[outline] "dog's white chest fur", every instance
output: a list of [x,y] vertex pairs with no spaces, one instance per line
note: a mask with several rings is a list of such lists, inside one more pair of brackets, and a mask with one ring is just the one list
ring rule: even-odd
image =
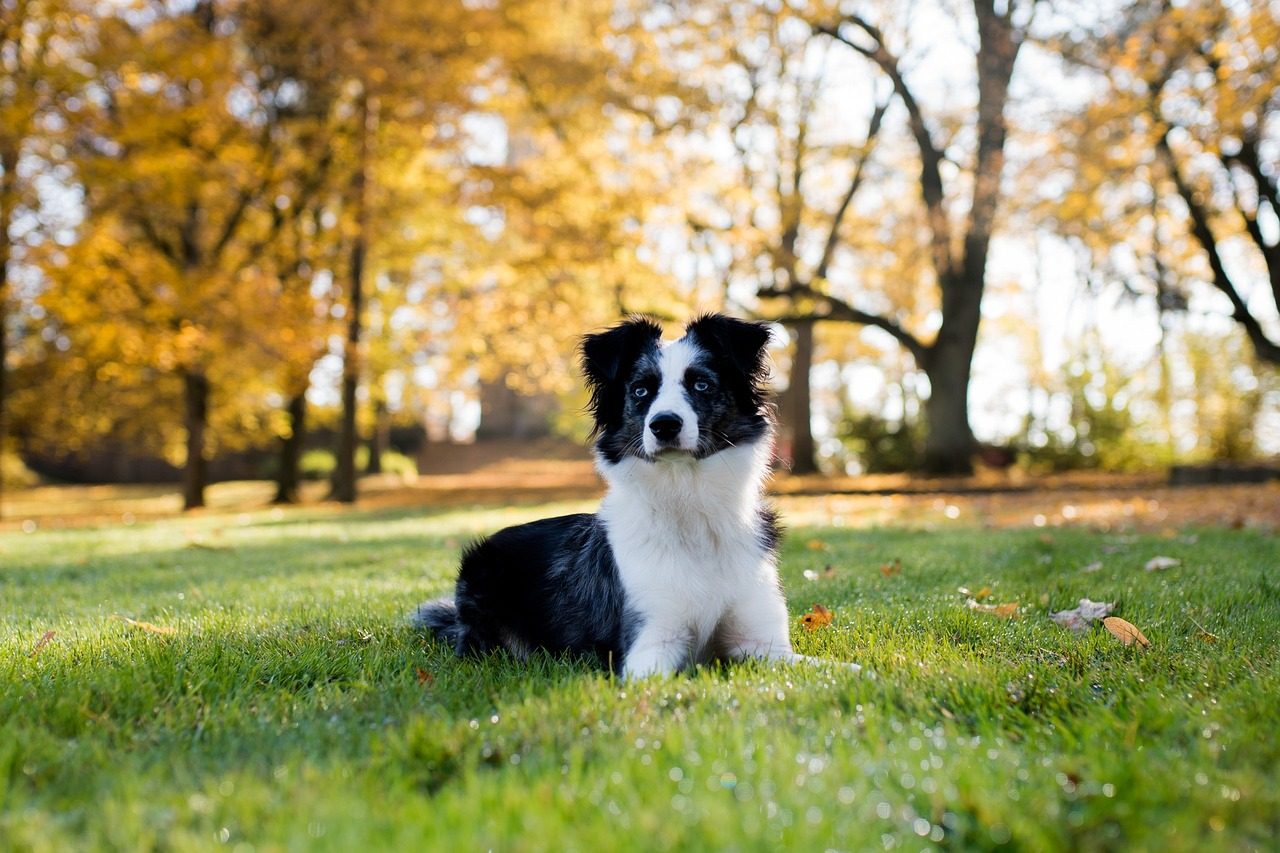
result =
[[700,461],[683,455],[654,462],[627,459],[616,465],[600,465],[610,489],[600,509],[629,607],[639,616],[641,628],[627,656],[626,673],[632,676],[667,670],[717,654],[789,655],[785,607],[778,584],[773,555],[761,540],[760,493],[770,452],[766,443],[727,449]]

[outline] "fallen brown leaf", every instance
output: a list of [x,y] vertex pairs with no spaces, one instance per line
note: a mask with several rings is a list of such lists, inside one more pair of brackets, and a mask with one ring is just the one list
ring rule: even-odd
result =
[[1018,604],[1015,602],[1000,604],[987,604],[979,603],[974,597],[967,600],[967,608],[980,612],[987,613],[1004,618],[1016,618],[1018,611]]
[[416,673],[417,681],[420,686],[424,686],[431,687],[434,683],[434,674],[431,672],[422,668],[417,668]]
[[45,632],[35,645],[30,653],[30,657],[35,657],[55,636],[57,632],[50,630]]
[[127,617],[123,620],[130,626],[149,633],[168,636],[174,635],[178,632],[172,627],[156,625],[156,624],[144,621],[136,620]]
[[895,559],[880,566],[880,573],[885,577],[890,577],[901,573],[902,569],[902,563],[900,559]]
[[815,538],[808,541],[807,546],[808,550],[821,551],[828,551],[830,546],[824,541]]
[[1129,646],[1136,642],[1143,647],[1150,647],[1150,642],[1135,625],[1119,617],[1109,616],[1102,620],[1104,627],[1125,645]]
[[820,604],[814,604],[812,608],[812,612],[806,613],[801,617],[801,621],[807,630],[812,631],[830,624],[833,618],[832,612],[827,608]]

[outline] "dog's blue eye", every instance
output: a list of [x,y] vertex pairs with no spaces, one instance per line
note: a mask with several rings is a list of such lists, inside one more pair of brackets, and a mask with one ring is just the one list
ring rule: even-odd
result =
[[696,380],[693,385],[693,390],[697,392],[706,392],[710,390],[710,383],[704,380]]
[[634,397],[639,398],[643,398],[647,396],[649,392],[647,388],[643,386],[636,386],[632,392]]

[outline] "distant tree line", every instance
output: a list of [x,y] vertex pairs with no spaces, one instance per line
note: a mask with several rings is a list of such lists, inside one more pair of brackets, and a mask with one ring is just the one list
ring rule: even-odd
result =
[[[1178,372],[1217,377],[1190,390],[1221,455],[1242,454],[1226,435],[1249,435],[1280,362],[1280,207],[1277,115],[1280,21],[1275,5],[1215,2],[1086,4],[983,0],[927,8],[898,4],[568,0],[552,15],[531,0],[479,3],[152,0],[107,6],[88,0],[0,0],[0,425],[11,446],[71,453],[107,440],[159,454],[182,467],[185,506],[202,506],[211,456],[276,439],[278,500],[297,501],[300,462],[319,386],[337,389],[332,496],[357,499],[356,446],[370,437],[374,469],[396,413],[451,410],[459,389],[491,381],[522,391],[573,395],[573,338],[630,311],[675,321],[711,308],[776,320],[791,332],[782,409],[793,471],[814,471],[820,454],[811,426],[816,405],[843,413],[839,433],[922,471],[968,474],[976,454],[971,385],[979,345],[998,336],[1023,340],[1028,406],[1013,450],[1092,459],[1148,440],[1172,448]],[[1068,377],[1044,377],[1035,340],[987,319],[994,259],[1013,235],[1043,235],[1072,249],[1086,297],[1112,292],[1155,305],[1160,332],[1153,389],[1126,394],[1099,338],[1068,357]],[[856,411],[810,383],[815,367],[869,359],[899,377],[898,415]],[[1205,311],[1230,317],[1249,346],[1228,351],[1241,370],[1213,373],[1190,317]],[[1072,96],[1053,109],[1035,109],[1046,68]]]

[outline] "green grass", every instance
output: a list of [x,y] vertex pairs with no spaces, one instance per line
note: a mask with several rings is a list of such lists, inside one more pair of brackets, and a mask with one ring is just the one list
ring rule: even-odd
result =
[[[1254,530],[1198,530],[1169,539],[1071,530],[983,530],[945,523],[926,529],[793,529],[781,559],[800,652],[862,662],[873,676],[744,664],[629,685],[563,661],[458,660],[403,626],[412,604],[448,589],[458,544],[477,533],[579,504],[533,510],[259,513],[0,536],[0,848],[45,850],[81,848],[430,849],[614,850],[674,847],[808,850],[930,846],[1181,850],[1270,848],[1280,831],[1280,542]],[[1110,600],[1151,638],[1151,649],[1126,648],[1099,627],[1080,637],[1052,625],[1046,614],[1083,597]],[[1023,603],[1021,619],[1007,620],[967,610],[955,588],[992,586],[994,601]],[[815,602],[834,609],[833,625],[809,634],[797,618]],[[1141,568],[1156,553],[1179,557],[1182,565],[1157,574]],[[126,617],[176,629],[173,636],[155,635],[124,622]],[[885,578],[878,566],[896,557],[904,570]],[[1100,558],[1104,569],[1082,574],[1080,567]],[[32,655],[47,630],[56,636]]]

